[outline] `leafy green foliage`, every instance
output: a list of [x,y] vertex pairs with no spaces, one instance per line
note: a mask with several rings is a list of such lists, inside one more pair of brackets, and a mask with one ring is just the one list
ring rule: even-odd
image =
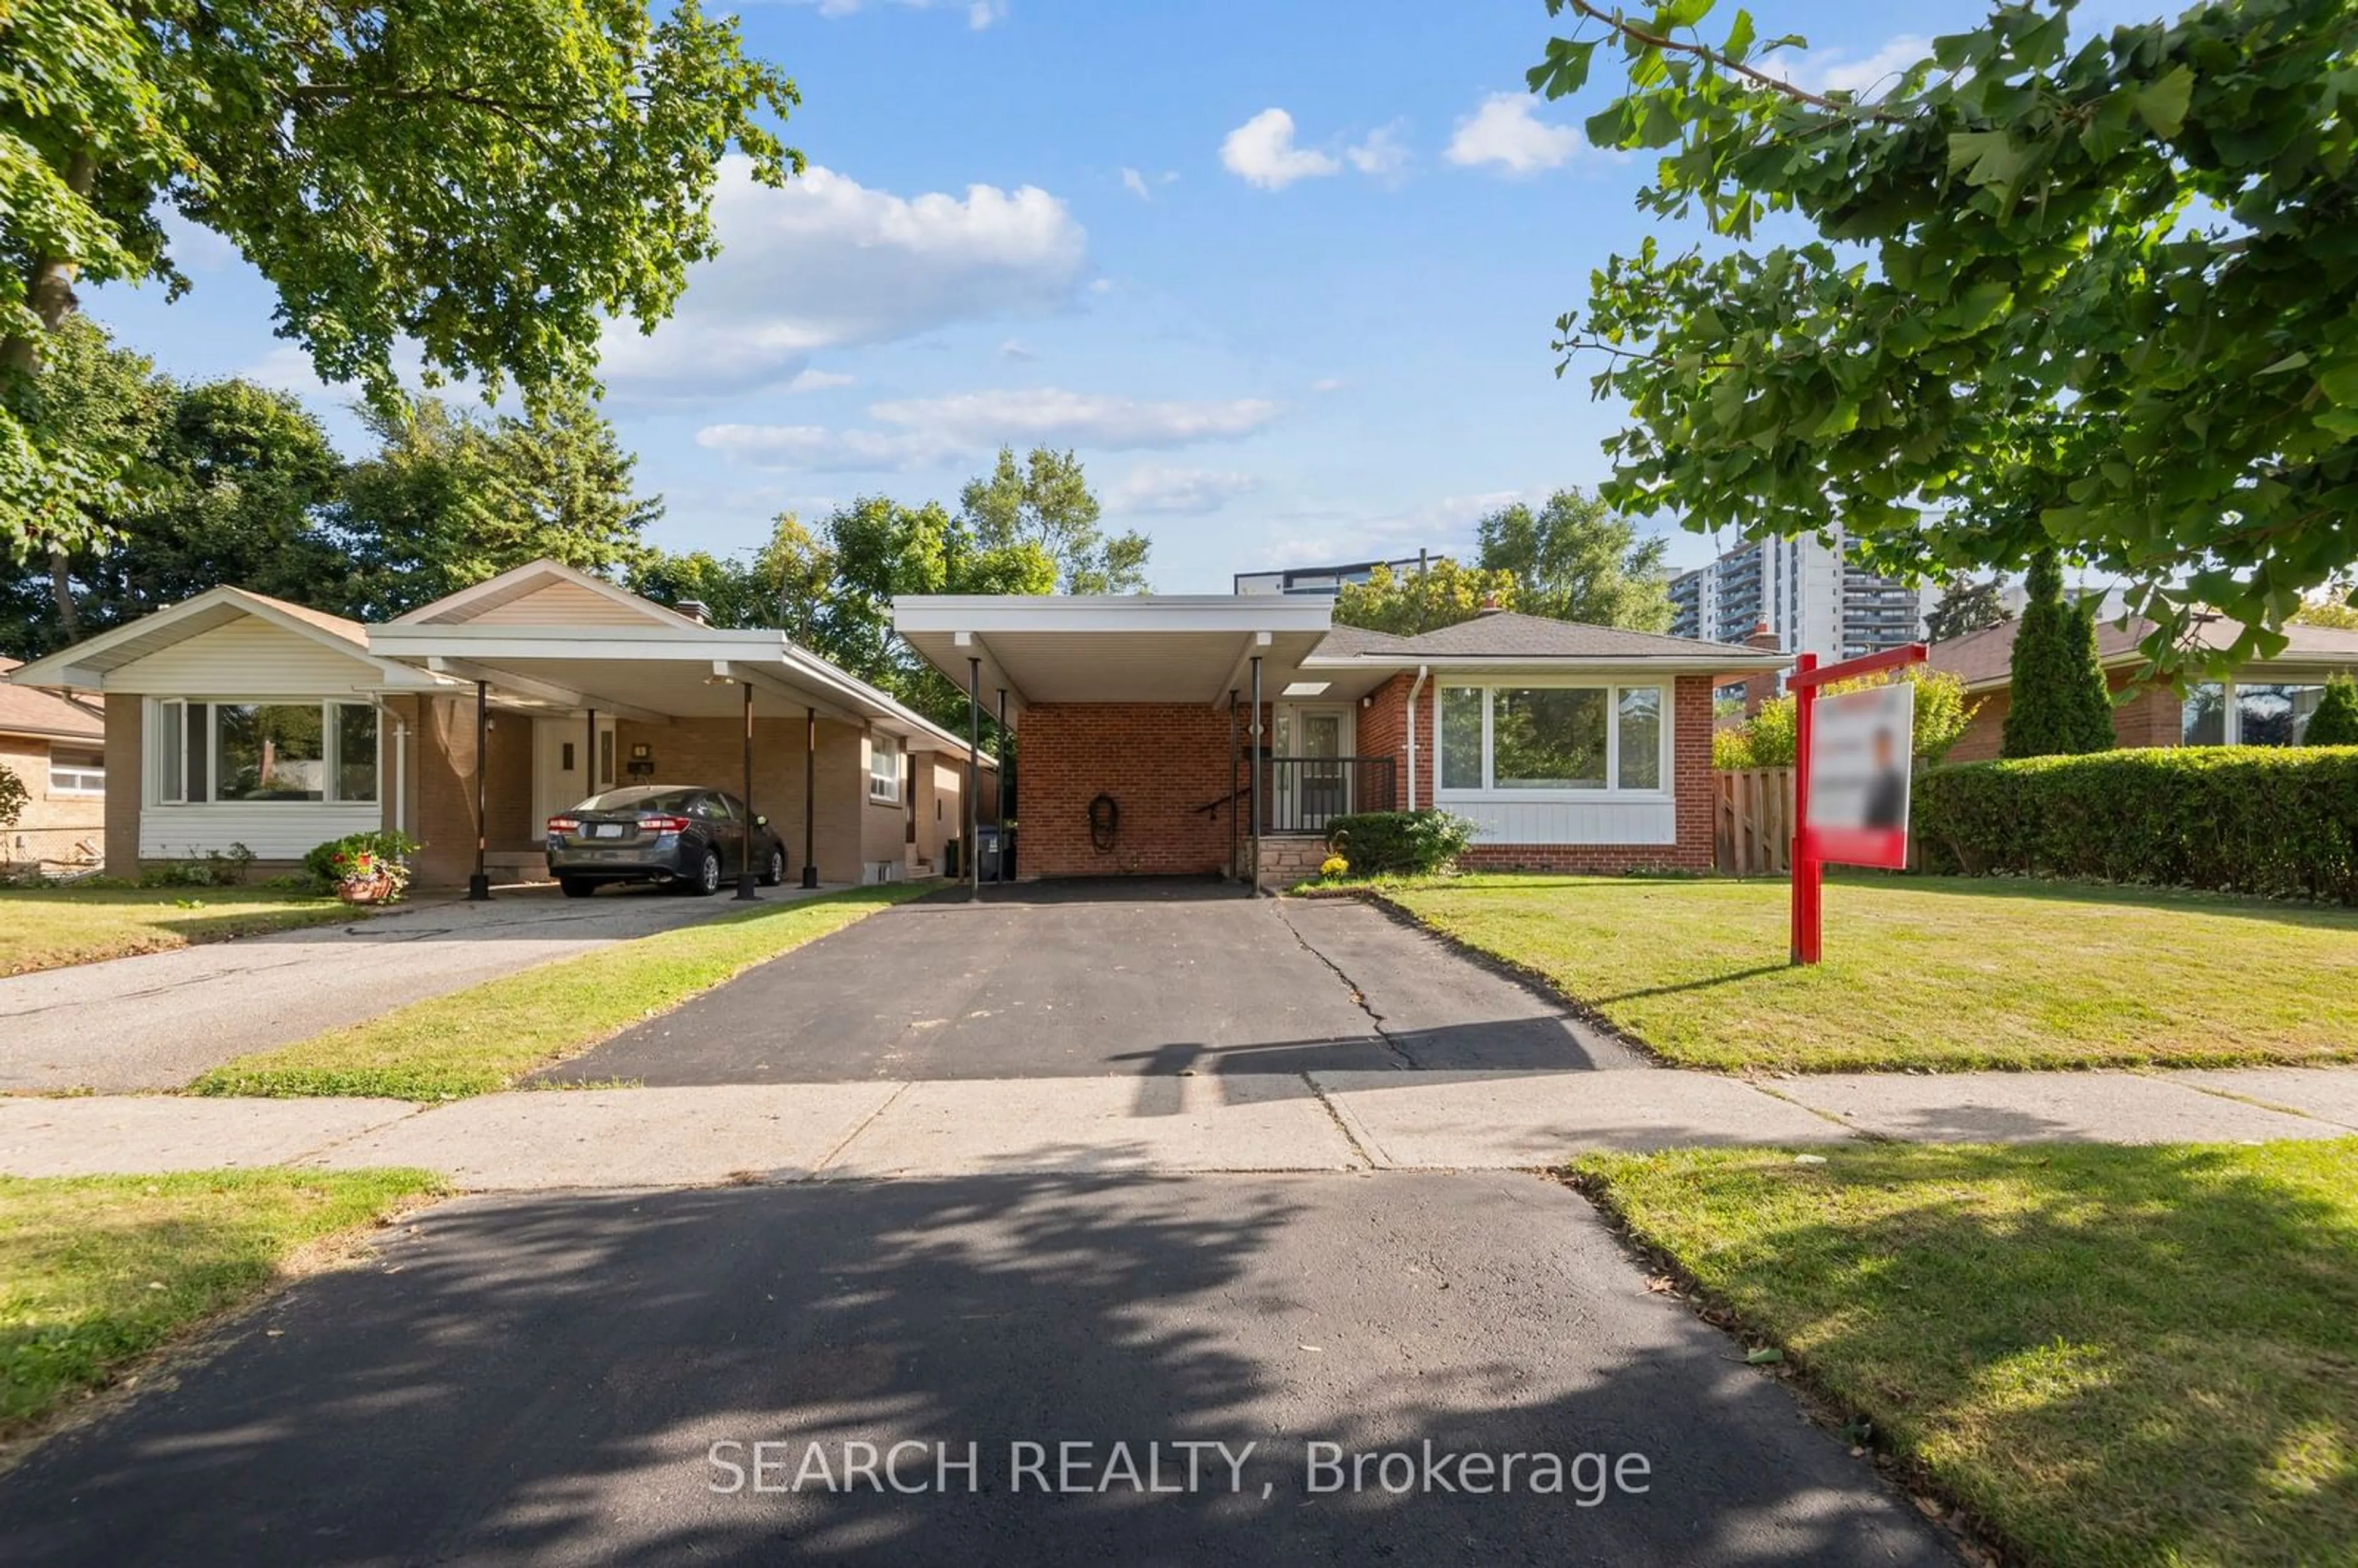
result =
[[1001,447],[992,472],[971,481],[960,493],[961,519],[982,553],[997,554],[1032,546],[1043,551],[1055,565],[1055,591],[1069,594],[1116,594],[1145,591],[1150,539],[1134,531],[1107,538],[1098,525],[1101,510],[1075,453],[1038,446],[1019,464],[1011,447]]
[[1367,584],[1344,583],[1333,610],[1333,622],[1408,637],[1472,620],[1488,601],[1509,611],[1520,608],[1516,580],[1509,571],[1464,567],[1446,557],[1438,557],[1421,571],[1395,575],[1388,566],[1376,565]]
[[30,797],[27,786],[17,773],[4,764],[0,764],[0,827],[15,827]]
[[142,889],[197,887],[228,888],[242,885],[257,855],[242,841],[224,849],[209,850],[177,860],[144,860],[136,884]]
[[2006,618],[1997,580],[1963,580],[1947,589],[1926,618],[1926,632],[1930,642],[1946,641],[2000,624]]
[[315,885],[326,887],[337,881],[337,860],[365,855],[382,860],[406,863],[423,846],[407,835],[397,830],[385,829],[355,833],[319,844],[305,853],[303,863],[305,871]]
[[2295,622],[2348,631],[2358,631],[2358,607],[2339,597],[2309,599],[2292,617]]
[[[1793,39],[1763,40],[1742,11],[1715,39],[1701,32],[1711,0],[1676,0],[1645,19],[1586,0],[1548,0],[1603,30],[1551,42],[1530,83],[1552,98],[1582,89],[1600,46],[1618,48],[1625,86],[1586,125],[1597,145],[1662,152],[1640,206],[1668,220],[1700,212],[1718,239],[1671,255],[1652,240],[1594,273],[1586,309],[1558,322],[1561,350],[1605,356],[1592,390],[1630,406],[1604,498],[1633,514],[1677,513],[1690,527],[1797,535],[1841,524],[1869,569],[1910,579],[2016,568],[2051,547],[2129,584],[2130,608],[2158,623],[2144,650],[2167,669],[2199,659],[2224,668],[2281,649],[2280,623],[2350,561],[2358,485],[2358,215],[2347,195],[2358,143],[2358,0],[2211,0],[2180,16],[2074,40],[2061,0],[1994,6],[1982,27],[1942,38],[1871,98],[1797,89],[1759,61]],[[2191,644],[2192,618],[2210,606],[2244,627],[2216,653]],[[1757,243],[1769,221],[1815,232],[1802,243]]]
[[347,611],[363,619],[387,619],[535,558],[547,557],[587,571],[611,576],[638,557],[642,528],[663,514],[661,499],[633,494],[634,462],[592,401],[570,391],[551,394],[535,411],[489,420],[427,398],[408,408],[368,415],[382,447],[378,454],[353,466],[345,479],[341,525],[351,540],[357,582]]
[[[1963,734],[1980,705],[1968,702],[1963,681],[1955,675],[1918,665],[1906,666],[1898,677],[1915,686],[1911,752],[1921,762],[1937,764]],[[1721,769],[1793,767],[1798,743],[1796,699],[1790,693],[1771,699],[1742,725],[1714,731],[1714,767]],[[1827,684],[1822,693],[1829,696],[1886,684],[1891,676],[1877,675]]]
[[2306,746],[2358,746],[2358,682],[2342,674],[2330,677],[2302,736]]
[[2126,750],[2093,755],[1970,763],[1935,770],[1918,779],[1913,811],[1916,832],[1929,871],[1954,868],[1974,874],[2009,872],[2102,879],[2358,903],[2358,748],[2203,747]]
[[1472,842],[1475,824],[1461,816],[1435,808],[1415,810],[1357,813],[1336,817],[1329,824],[1326,840],[1330,848],[1347,860],[1351,872],[1363,876],[1432,874],[1448,867]]
[[709,197],[732,148],[756,180],[776,185],[802,166],[770,126],[797,102],[791,81],[742,52],[737,23],[685,0],[657,15],[646,0],[473,0],[346,12],[293,0],[168,0],[135,10],[97,0],[29,0],[0,25],[0,541],[18,554],[87,545],[122,473],[105,445],[45,410],[40,385],[77,282],[157,280],[177,296],[189,283],[173,264],[163,217],[172,212],[232,242],[276,291],[280,331],[305,347],[324,381],[360,384],[382,409],[400,402],[391,362],[396,341],[415,344],[428,375],[520,386],[530,403],[594,381],[600,334],[610,320],[651,327],[669,313],[691,265],[716,253]]
[[1537,512],[1519,502],[1483,517],[1476,524],[1479,568],[1509,572],[1515,579],[1518,607],[1525,612],[1566,621],[1652,632],[1667,631],[1671,618],[1665,558],[1669,542],[1661,537],[1641,538],[1635,524],[1613,513],[1601,500],[1576,488],[1555,491]]
[[2011,651],[2011,697],[2003,723],[2002,755],[2011,759],[2111,750],[2115,743],[2109,688],[2098,660],[2093,603],[2065,604],[2060,567],[2053,551],[2042,551],[2033,559],[2026,582],[2028,598]]

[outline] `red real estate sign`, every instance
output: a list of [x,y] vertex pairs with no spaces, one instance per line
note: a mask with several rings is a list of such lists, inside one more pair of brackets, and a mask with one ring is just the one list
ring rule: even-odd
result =
[[1915,643],[1820,668],[1813,654],[1800,654],[1789,681],[1796,697],[1796,824],[1792,851],[1790,960],[1811,966],[1820,960],[1823,931],[1823,866],[1828,861],[1896,869],[1905,866],[1908,834],[1909,772],[1912,748],[1913,685],[1899,682],[1821,698],[1823,686],[1921,662],[1929,652],[1923,643]]

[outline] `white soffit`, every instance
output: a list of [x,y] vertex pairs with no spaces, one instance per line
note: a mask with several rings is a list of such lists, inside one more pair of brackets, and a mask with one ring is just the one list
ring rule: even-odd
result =
[[1330,628],[1327,605],[1268,596],[986,597],[920,596],[895,600],[894,622],[901,635],[962,689],[969,684],[970,660],[979,661],[986,704],[1004,687],[1018,703],[1158,702],[1207,704],[1225,701],[1228,690],[1249,691],[1251,658],[1261,657],[1263,695],[1273,697]]

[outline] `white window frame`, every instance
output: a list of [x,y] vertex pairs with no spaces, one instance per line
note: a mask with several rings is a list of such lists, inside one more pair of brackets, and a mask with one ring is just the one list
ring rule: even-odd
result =
[[52,797],[71,798],[94,798],[103,796],[105,790],[105,771],[103,749],[96,747],[69,748],[96,753],[99,758],[98,766],[61,765],[58,757],[59,747],[53,744],[49,749],[48,794]]
[[[868,764],[868,798],[873,804],[902,805],[903,746],[898,739],[880,732],[871,734]],[[889,777],[880,771],[879,762],[887,758],[891,759],[891,773]]]
[[2324,687],[2331,679],[2331,672],[2309,672],[2291,674],[2277,672],[2262,678],[2246,681],[2236,677],[2192,683],[2196,685],[2215,685],[2221,688],[2223,699],[2222,737],[2218,742],[2194,742],[2184,740],[2184,705],[2190,700],[2191,687],[2181,704],[2179,746],[2244,746],[2240,689],[2244,686],[2273,687]]
[[[1674,798],[1675,683],[1668,679],[1617,680],[1531,675],[1468,676],[1436,673],[1433,677],[1433,774],[1435,802],[1660,802]],[[1593,689],[1605,695],[1606,723],[1605,784],[1597,788],[1499,787],[1494,770],[1494,698],[1498,690]],[[1660,699],[1659,786],[1649,789],[1620,786],[1621,695],[1629,690],[1653,690]],[[1443,691],[1472,687],[1482,692],[1480,787],[1446,787]]]
[[[274,811],[376,806],[383,803],[385,786],[384,714],[371,701],[334,697],[200,697],[157,698],[149,732],[157,739],[147,746],[152,792],[146,805],[200,809],[263,806]],[[317,706],[322,708],[322,800],[254,802],[219,800],[216,794],[220,784],[217,709],[235,706]],[[366,800],[346,799],[333,792],[341,773],[341,735],[334,714],[325,710],[341,707],[359,707],[375,711],[378,733],[374,794]],[[204,706],[207,798],[196,802],[185,798],[187,709],[190,704]],[[178,731],[181,747],[170,748],[166,738]]]

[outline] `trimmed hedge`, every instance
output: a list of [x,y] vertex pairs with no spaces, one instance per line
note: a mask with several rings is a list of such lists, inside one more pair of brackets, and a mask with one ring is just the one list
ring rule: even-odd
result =
[[1464,818],[1434,808],[1413,811],[1368,812],[1337,816],[1328,825],[1327,844],[1347,860],[1350,875],[1425,875],[1444,869],[1471,843],[1475,825]]
[[2142,750],[1961,764],[1930,770],[1916,782],[1912,816],[1924,871],[2053,875],[2358,903],[2358,748],[2199,747]]

